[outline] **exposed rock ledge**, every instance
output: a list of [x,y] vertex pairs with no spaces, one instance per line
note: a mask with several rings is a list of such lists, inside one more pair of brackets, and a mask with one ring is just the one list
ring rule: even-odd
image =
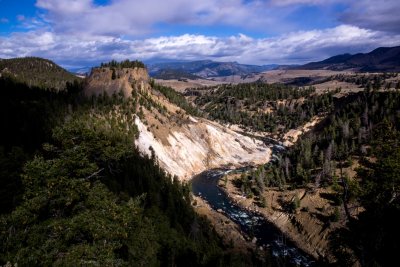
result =
[[[102,67],[92,69],[91,73],[87,80],[85,88],[85,94],[90,96],[93,95],[98,95],[104,92],[111,96],[113,93],[117,93],[122,92],[126,97],[130,97],[133,89],[135,89],[138,91],[145,91],[149,90],[150,86],[148,83],[149,79],[150,79],[146,69],[142,68],[114,68]],[[116,78],[112,80],[113,71],[116,77]]]
[[208,169],[231,166],[232,167],[239,167],[249,165],[257,165],[266,163],[270,160],[271,150],[263,142],[237,133],[219,124],[203,119],[197,119],[191,118],[191,122],[185,125],[178,130],[171,131],[167,138],[169,144],[165,145],[161,140],[155,138],[152,132],[150,132],[137,116],[135,122],[138,127],[140,134],[135,143],[141,152],[150,156],[152,148],[156,156],[161,167],[169,173],[176,176],[182,180],[189,180],[192,176]]

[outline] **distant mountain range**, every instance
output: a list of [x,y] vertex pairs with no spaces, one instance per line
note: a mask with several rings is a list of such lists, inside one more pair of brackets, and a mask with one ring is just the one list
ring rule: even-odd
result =
[[[172,61],[156,63],[150,63],[146,64],[151,77],[162,79],[185,79],[208,78],[236,76],[245,76],[270,70],[281,69],[296,69],[315,70],[319,69],[336,70],[352,70],[364,72],[400,72],[400,46],[394,47],[384,47],[378,48],[368,53],[348,54],[349,53],[334,56],[321,61],[308,63],[304,65],[280,65],[276,64],[262,65],[255,65],[241,64],[237,62],[218,62],[210,60],[184,61]],[[76,74],[86,74],[90,72],[91,67],[81,67],[79,68],[70,68],[69,71]]]
[[152,76],[154,78],[166,80],[179,79],[199,79],[204,78],[193,74],[192,74],[188,72],[177,69],[171,69],[167,68],[165,69],[161,69],[155,72]]
[[353,69],[357,71],[362,71],[392,72],[396,72],[400,71],[400,46],[395,47],[384,47],[378,48],[368,53],[359,53],[354,55],[348,54],[344,54],[331,57],[322,61],[317,62],[313,62],[300,66],[294,68],[298,69],[311,69],[309,70],[317,69],[340,70],[344,70]]
[[378,48],[368,53],[348,54],[337,55],[318,62],[313,62],[303,65],[279,65],[275,64],[258,66],[259,65],[248,65],[235,62],[217,62],[209,60],[205,60],[185,62],[169,62],[148,64],[149,73],[153,78],[168,79],[177,79],[186,78],[188,79],[203,78],[226,77],[235,75],[240,76],[247,76],[247,75],[275,69],[299,69],[314,70],[318,69],[337,70],[353,70],[363,72],[400,72],[400,46],[396,47],[384,47]]
[[236,75],[243,76],[251,74],[274,69],[278,67],[276,64],[259,66],[242,64],[235,62],[217,62],[209,60],[200,60],[202,61],[179,62],[154,63],[148,65],[149,74],[155,78],[169,79],[188,78],[200,77],[205,78],[220,77]]

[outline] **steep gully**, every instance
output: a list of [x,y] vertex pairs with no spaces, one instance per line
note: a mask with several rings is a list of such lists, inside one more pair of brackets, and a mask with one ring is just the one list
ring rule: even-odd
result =
[[[277,258],[283,259],[296,266],[313,266],[316,264],[313,258],[302,251],[298,248],[289,240],[285,236],[278,228],[268,221],[261,215],[253,211],[247,210],[242,208],[230,200],[226,193],[218,186],[218,181],[223,175],[233,170],[219,169],[215,169],[202,172],[192,178],[192,191],[194,195],[198,196],[207,201],[211,208],[222,213],[239,225],[241,230],[256,241],[257,245],[265,249],[269,249],[273,256]],[[279,154],[285,148],[277,144],[270,144],[273,152],[272,156],[272,160],[276,159]],[[233,171],[240,172],[244,172],[251,167],[243,167]],[[271,139],[266,142],[272,142]]]

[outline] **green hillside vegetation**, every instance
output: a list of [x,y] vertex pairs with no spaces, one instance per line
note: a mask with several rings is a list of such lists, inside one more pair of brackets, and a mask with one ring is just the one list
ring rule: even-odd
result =
[[355,84],[362,88],[366,88],[367,91],[375,90],[379,90],[381,88],[389,89],[390,88],[400,89],[400,80],[387,80],[389,79],[398,78],[398,73],[390,73],[368,74],[369,75],[357,73],[352,75],[343,75],[341,74],[333,76],[328,79],[351,83]]
[[30,87],[36,87],[44,89],[50,89],[60,91],[66,89],[68,83],[72,84],[73,83],[80,79],[59,66],[50,60],[34,57],[28,57],[24,58],[4,59],[0,60],[0,74],[4,77],[10,77],[21,83],[24,83]]
[[77,266],[86,265],[109,266],[188,266],[213,266],[250,265],[261,264],[255,259],[230,251],[222,242],[206,219],[197,215],[192,208],[188,185],[180,183],[177,179],[166,174],[156,163],[154,158],[143,157],[134,147],[134,140],[138,133],[134,123],[137,103],[137,98],[126,99],[119,95],[86,98],[82,93],[82,83],[70,84],[66,90],[60,92],[29,86],[6,77],[0,77],[1,89],[1,122],[4,126],[0,146],[0,207],[0,266],[8,262],[22,266]]
[[201,111],[195,106],[188,102],[184,96],[170,87],[161,85],[154,82],[154,80],[151,80],[151,84],[152,88],[158,91],[164,95],[170,102],[176,105],[184,110],[189,114],[195,116],[199,116],[201,115]]
[[[333,96],[334,92],[322,95],[315,95],[315,88],[311,87],[305,88],[291,87],[279,84],[267,84],[260,82],[246,83],[234,85],[229,84],[207,89],[207,93],[203,93],[195,99],[194,103],[212,119],[228,123],[239,124],[254,130],[271,132],[275,133],[298,127],[306,122],[310,121],[313,116],[327,113],[331,111],[333,106]],[[196,89],[187,92],[196,95]],[[271,112],[264,112],[268,108]]]
[[81,88],[81,84],[77,82],[73,84],[68,84],[66,90],[57,92],[53,90],[44,90],[38,87],[31,87],[25,84],[17,82],[13,79],[0,77],[0,119],[0,123],[4,126],[0,132],[0,213],[9,212],[14,208],[20,199],[23,190],[20,177],[23,166],[26,161],[33,156],[42,143],[51,138],[52,134],[52,128],[63,122],[63,118],[68,111],[69,107],[68,103],[74,104],[75,100],[73,100]]
[[[397,241],[400,236],[400,232],[395,222],[400,215],[400,92],[372,92],[356,93],[336,102],[335,110],[310,133],[304,136],[277,161],[241,177],[242,190],[257,197],[261,196],[262,192],[272,186],[283,189],[289,187],[294,188],[298,187],[313,188],[324,187],[333,189],[335,193],[331,196],[332,204],[338,206],[342,205],[345,212],[347,224],[345,228],[340,228],[332,235],[331,240],[332,251],[336,254],[339,266],[352,266],[355,260],[348,252],[349,247],[365,266],[390,266],[396,259],[396,251],[400,250]],[[359,161],[359,166],[356,177],[349,177],[342,170],[352,165],[354,160]],[[349,205],[361,206],[365,209],[357,217],[351,216]]]

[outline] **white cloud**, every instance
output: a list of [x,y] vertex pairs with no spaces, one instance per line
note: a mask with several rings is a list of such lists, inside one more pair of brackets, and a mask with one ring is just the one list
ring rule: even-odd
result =
[[257,29],[269,28],[272,32],[278,28],[284,27],[281,16],[285,16],[285,9],[278,12],[265,1],[258,0],[245,2],[241,0],[171,0],[167,1],[151,0],[142,1],[134,0],[114,0],[105,5],[97,5],[91,0],[37,0],[36,6],[44,11],[44,17],[56,32],[80,35],[135,36],[147,34],[153,31],[158,23],[181,25],[226,25]]
[[382,31],[395,32],[400,33],[400,4],[399,0],[356,0],[352,1],[346,0],[270,0],[270,5],[277,7],[298,7],[303,6],[336,7],[340,6],[345,11],[333,13],[337,20],[344,24],[356,26],[362,28]]
[[343,25],[323,30],[301,31],[287,34],[272,38],[252,38],[243,34],[223,38],[212,36],[186,34],[178,36],[169,36],[136,40],[127,40],[116,37],[88,37],[84,38],[67,35],[60,35],[50,31],[33,31],[25,33],[15,33],[8,37],[0,37],[0,58],[16,57],[34,55],[52,59],[59,63],[70,66],[85,66],[112,59],[122,60],[127,58],[144,60],[155,59],[164,59],[187,60],[210,59],[221,61],[235,61],[252,64],[263,64],[276,63],[280,64],[303,63],[314,60],[319,60],[340,53],[346,53],[367,52],[379,46],[395,46],[400,44],[400,35],[394,35],[383,32],[369,30],[347,25]]
[[70,13],[81,13],[89,10],[92,6],[92,0],[70,0],[66,1],[60,0],[61,1],[47,0],[38,0],[35,6],[52,11],[59,14]]
[[[114,0],[102,5],[96,5],[93,0],[36,0],[36,6],[42,11],[35,17],[19,16],[20,26],[26,31],[11,34],[5,37],[0,37],[0,58],[16,57],[32,55],[49,58],[65,65],[89,65],[114,58],[120,60],[128,58],[146,60],[151,58],[185,60],[210,59],[224,61],[238,61],[243,63],[260,64],[276,63],[280,64],[301,63],[325,58],[340,53],[367,52],[379,46],[393,46],[400,45],[400,6],[397,0],[362,0],[349,2],[345,0],[255,0],[251,1],[237,0],[171,0],[167,1],[151,0],[142,1],[134,0]],[[298,31],[293,29],[301,28],[301,22],[292,28],[290,17],[297,8],[306,5],[328,6],[339,2],[347,7],[346,12],[339,18],[345,24],[321,30]],[[271,33],[288,32],[268,38],[255,38],[240,33],[229,37],[209,36],[198,34],[184,34],[177,36],[146,37],[158,30],[157,35],[168,35],[156,26],[160,23],[169,25],[200,26],[236,26],[230,29],[254,29]],[[1,19],[0,23],[7,23],[8,20]]]
[[[137,0],[114,0],[102,5],[98,5],[92,0],[37,0],[36,5],[42,12],[40,18],[36,18],[37,22],[46,22],[48,28],[58,34],[66,34],[87,38],[92,36],[137,37],[148,36],[155,33],[162,34],[163,28],[158,25],[213,26],[233,26],[237,28],[272,34],[276,34],[298,30],[302,28],[302,22],[291,17],[301,7],[305,5],[314,5],[328,12],[332,18],[332,23],[336,19],[347,25],[353,25],[361,28],[382,31],[400,32],[400,6],[397,0],[359,0],[355,1],[339,0],[254,0],[250,1],[238,0],[170,0],[166,1],[152,0],[141,1]],[[334,11],[338,4],[346,8],[344,14]],[[24,22],[24,26],[29,29],[29,22]]]
[[303,4],[310,5],[324,5],[333,3],[338,2],[342,2],[345,0],[271,0],[271,2],[269,2],[273,5],[280,6],[299,5],[305,5]]
[[376,30],[394,32],[400,33],[400,5],[399,0],[360,0],[356,1],[352,1],[349,7],[345,13],[341,17],[341,21],[360,27]]

